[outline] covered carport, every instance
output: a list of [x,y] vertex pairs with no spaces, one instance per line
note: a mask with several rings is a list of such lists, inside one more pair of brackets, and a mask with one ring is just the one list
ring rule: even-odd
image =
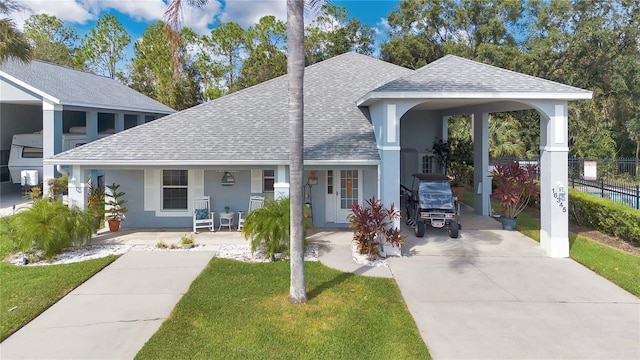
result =
[[[174,112],[172,109],[112,79],[41,61],[34,60],[26,64],[14,61],[6,61],[0,65],[0,159],[0,194],[10,192],[19,189],[10,179],[7,165],[13,134],[42,132],[43,142],[43,158],[51,157],[63,150],[63,133],[69,132],[71,128],[83,128],[88,143],[99,138],[99,133],[118,132],[144,123]],[[42,170],[42,179],[46,190],[47,180],[56,176],[56,170],[53,165],[45,165]]]
[[568,101],[592,98],[592,92],[585,90],[495,67],[454,56],[448,55],[402,78],[393,81],[371,91],[358,100],[357,106],[368,106],[377,140],[381,161],[379,173],[379,191],[382,202],[387,206],[400,203],[400,154],[402,147],[400,136],[400,125],[406,115],[416,111],[428,111],[443,120],[443,138],[446,133],[446,118],[455,115],[472,115],[474,147],[474,207],[477,214],[490,216],[491,181],[489,175],[489,141],[488,122],[490,113],[498,112],[535,109],[540,115],[541,246],[550,257],[569,257],[567,188],[568,178]]

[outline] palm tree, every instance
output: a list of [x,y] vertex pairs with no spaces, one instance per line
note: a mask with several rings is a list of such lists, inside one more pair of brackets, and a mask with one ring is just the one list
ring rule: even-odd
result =
[[[305,0],[287,0],[287,36],[288,56],[287,61],[289,101],[290,143],[290,177],[291,221],[290,248],[291,270],[289,301],[296,303],[306,302],[307,298],[306,294],[304,264],[303,193],[303,101],[304,58],[304,10]],[[165,19],[175,32],[178,30],[181,14],[182,2],[186,1],[189,6],[203,6],[209,0],[172,0],[165,12]],[[310,9],[314,9],[321,5],[322,0],[309,0]],[[177,59],[177,49],[174,53]]]
[[304,132],[303,127],[304,120],[303,107],[303,89],[305,58],[304,49],[304,1],[298,0],[287,0],[287,42],[288,52],[287,57],[288,91],[289,102],[288,107],[289,127],[290,195],[291,201],[290,274],[290,287],[289,300],[294,303],[307,302],[305,280],[304,261],[303,196],[303,162],[304,152],[303,136]]
[[[12,58],[26,63],[30,61],[32,56],[32,48],[24,34],[18,30],[12,19],[8,17],[0,18],[0,63]],[[7,15],[15,11],[23,11],[28,9],[24,6],[19,4],[14,0],[0,0],[0,13]]]

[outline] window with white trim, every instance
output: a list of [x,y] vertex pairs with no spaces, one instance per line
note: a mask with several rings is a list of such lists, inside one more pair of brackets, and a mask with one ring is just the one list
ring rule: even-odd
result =
[[162,170],[162,210],[188,210],[188,170]]
[[263,192],[274,192],[275,174],[275,170],[263,170]]
[[434,168],[435,158],[433,155],[424,155],[422,158],[422,165],[421,167],[422,173],[432,173],[434,172]]

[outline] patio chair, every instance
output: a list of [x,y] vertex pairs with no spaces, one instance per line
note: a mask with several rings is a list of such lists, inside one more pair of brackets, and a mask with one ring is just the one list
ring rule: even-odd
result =
[[248,210],[246,213],[239,211],[238,220],[238,231],[241,231],[244,222],[248,213],[255,209],[263,207],[264,201],[264,197],[262,196],[250,196],[250,198]]
[[211,207],[210,196],[205,196],[203,197],[198,197],[194,198],[194,202],[193,225],[193,232],[196,233],[198,228],[209,228],[213,233],[214,229],[214,212],[210,211]]

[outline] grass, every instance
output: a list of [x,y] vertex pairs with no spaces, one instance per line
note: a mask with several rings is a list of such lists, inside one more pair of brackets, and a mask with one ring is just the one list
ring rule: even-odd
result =
[[[78,263],[44,266],[22,267],[13,265],[8,263],[0,262],[0,342],[29,322],[72,290],[116,259],[115,255],[103,258]],[[14,251],[10,242],[4,237],[0,237],[0,260]]]
[[20,267],[5,263],[0,263],[0,289],[1,339],[3,340],[30,321],[65,295],[116,259],[115,255],[103,258],[76,263],[46,266]]
[[[640,297],[640,257],[625,252],[608,246],[586,237],[577,235],[573,233],[569,233],[570,249],[570,257],[593,271],[635,295]],[[518,214],[517,226],[517,230],[529,237],[539,242],[540,240],[540,220],[525,213]],[[462,201],[468,204],[473,204],[472,193],[467,198],[466,193]],[[493,208],[499,208],[499,202],[492,201]]]
[[220,358],[345,359],[430,359],[429,354],[396,284],[392,279],[372,278],[332,270],[316,262],[306,262],[306,277],[309,300],[306,304],[292,304],[288,302],[289,280],[289,262],[280,262],[252,264],[214,258],[196,280],[175,308],[173,313],[137,355],[135,359],[181,358],[200,359]]

